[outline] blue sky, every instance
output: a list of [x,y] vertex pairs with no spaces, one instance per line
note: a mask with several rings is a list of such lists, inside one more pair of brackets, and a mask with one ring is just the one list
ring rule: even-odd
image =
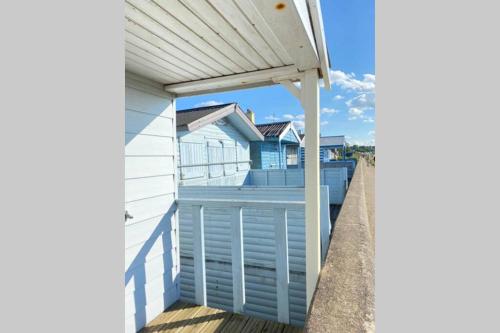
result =
[[[326,39],[331,61],[331,76],[334,83],[330,91],[321,88],[320,102],[321,114],[321,135],[345,135],[348,142],[352,144],[374,144],[375,134],[375,18],[374,0],[321,0]],[[233,102],[238,102],[243,110],[249,108],[255,111],[257,123],[287,120],[292,120],[298,128],[303,127],[303,111],[298,101],[283,87],[277,85],[269,87],[249,89],[230,92],[181,98],[177,100],[177,109],[182,109],[205,105]]]

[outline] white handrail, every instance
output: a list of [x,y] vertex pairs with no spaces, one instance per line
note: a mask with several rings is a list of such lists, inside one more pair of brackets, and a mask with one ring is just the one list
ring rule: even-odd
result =
[[247,207],[264,208],[303,208],[305,204],[305,201],[280,201],[258,200],[249,200],[227,199],[177,199],[178,206],[187,205],[199,205],[204,206],[212,204],[212,205],[223,204],[231,206]]

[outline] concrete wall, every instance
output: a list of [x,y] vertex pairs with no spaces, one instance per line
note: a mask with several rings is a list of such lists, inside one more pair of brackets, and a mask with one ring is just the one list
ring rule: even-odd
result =
[[306,332],[320,333],[329,332],[375,332],[375,290],[374,286],[375,232],[373,217],[374,213],[374,168],[366,166],[364,158],[358,163],[345,200],[335,224],[333,235],[328,251],[326,261],[322,270],[315,295],[305,327]]
[[348,176],[350,180],[353,176],[356,165],[356,160],[352,159],[347,159],[349,160],[341,160],[325,162],[322,162],[320,167],[323,169],[330,168],[347,168]]

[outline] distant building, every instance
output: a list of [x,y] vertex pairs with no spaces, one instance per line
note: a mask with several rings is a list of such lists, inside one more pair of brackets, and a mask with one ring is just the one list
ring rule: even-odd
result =
[[[327,162],[335,160],[341,159],[345,160],[346,156],[346,143],[344,134],[337,136],[328,136],[320,137],[320,162]],[[305,143],[305,137],[303,137],[301,144],[301,162],[303,168],[305,157],[305,149],[304,151]]]
[[178,171],[179,185],[242,185],[250,167],[250,141],[263,141],[264,137],[248,117],[235,102],[234,103],[176,111]]
[[250,151],[253,169],[277,169],[298,168],[299,154],[300,138],[291,121],[285,122],[279,122],[264,124],[258,124],[256,126],[265,139],[264,142],[251,142],[250,147]]

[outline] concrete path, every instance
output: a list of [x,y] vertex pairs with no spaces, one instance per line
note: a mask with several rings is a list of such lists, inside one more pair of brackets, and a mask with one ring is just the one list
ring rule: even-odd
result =
[[357,167],[339,216],[336,222],[326,261],[321,274],[305,328],[305,332],[316,332],[321,333],[330,332],[346,333],[375,332],[374,289],[374,242],[375,236],[374,205],[374,167],[367,165],[365,161],[361,160]]

